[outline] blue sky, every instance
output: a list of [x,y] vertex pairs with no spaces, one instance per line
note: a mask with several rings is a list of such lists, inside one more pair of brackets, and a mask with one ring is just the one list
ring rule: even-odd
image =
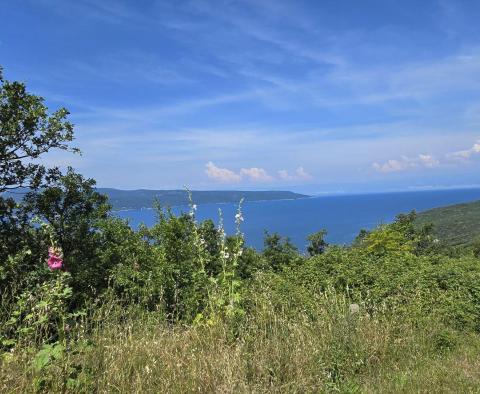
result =
[[313,193],[359,192],[480,186],[480,1],[369,1],[276,1],[272,0],[224,1],[5,0],[1,1],[0,61],[7,79],[25,81],[30,90],[45,97],[50,108],[67,107],[76,126],[76,145],[84,152],[81,157],[57,152],[46,158],[45,162],[73,166],[79,171],[97,180],[99,186],[125,188],[181,188],[184,184],[194,189],[287,189]]

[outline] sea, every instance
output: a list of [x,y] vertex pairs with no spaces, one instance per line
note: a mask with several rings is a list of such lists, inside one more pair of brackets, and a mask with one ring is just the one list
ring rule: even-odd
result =
[[[302,199],[244,202],[241,208],[244,220],[241,226],[247,245],[262,250],[265,231],[271,233],[276,232],[283,236],[289,237],[292,243],[302,251],[306,249],[308,235],[323,229],[327,230],[327,242],[335,244],[348,244],[352,242],[361,229],[372,229],[381,224],[392,222],[398,213],[407,213],[413,210],[418,212],[437,207],[466,202],[480,200],[480,189],[463,189],[459,190],[438,190],[349,195],[316,196]],[[221,212],[226,233],[232,235],[235,231],[235,216],[239,204],[225,203],[197,205],[196,221],[211,219],[218,225]],[[135,228],[142,223],[150,227],[156,220],[156,213],[154,209],[144,208],[142,209],[116,211],[117,216],[128,219],[131,226]],[[189,212],[189,206],[172,207],[173,213]]]

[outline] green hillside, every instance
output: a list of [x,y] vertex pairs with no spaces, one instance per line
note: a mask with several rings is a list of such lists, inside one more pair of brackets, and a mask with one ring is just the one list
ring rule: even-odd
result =
[[480,238],[480,200],[475,202],[459,204],[437,208],[422,212],[418,214],[417,223],[424,224],[430,223],[434,224],[434,229],[439,239],[443,240],[450,244],[455,245],[470,244],[475,240]]
[[[122,190],[110,188],[97,188],[100,193],[108,195],[110,202],[114,209],[136,209],[153,206],[156,198],[163,206],[169,206],[186,205],[189,203],[188,194],[185,190],[148,190],[144,189],[136,190]],[[230,202],[237,203],[243,198],[247,201],[291,199],[305,198],[309,196],[288,191],[192,191],[192,198],[194,202],[198,204],[213,203],[226,203]]]
[[[185,190],[150,190],[146,189],[130,190],[123,190],[111,188],[97,188],[96,190],[100,193],[108,196],[109,202],[114,210],[127,209],[134,209],[149,208],[153,207],[155,200],[158,200],[162,206],[169,206],[188,205],[189,201],[188,194]],[[196,204],[219,203],[238,203],[242,198],[246,201],[256,201],[271,200],[294,199],[306,198],[310,196],[289,191],[247,191],[229,190],[225,191],[217,190],[211,191],[192,191],[192,199]],[[26,188],[21,188],[12,193],[4,193],[5,196],[12,197],[19,202],[28,191]]]

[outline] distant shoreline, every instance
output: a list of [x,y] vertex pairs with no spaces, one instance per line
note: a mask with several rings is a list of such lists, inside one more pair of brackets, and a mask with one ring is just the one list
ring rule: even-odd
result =
[[[310,196],[306,195],[305,197],[293,198],[273,199],[253,200],[243,202],[245,203],[257,203],[266,202],[287,201],[291,201],[307,199],[318,198],[323,196],[318,196],[314,195]],[[151,207],[141,207],[139,208],[132,208],[112,209],[112,212],[124,212],[140,210],[154,210],[157,208]],[[227,201],[225,202],[210,202],[198,203],[198,204],[194,202],[194,204],[201,206],[212,204],[210,205],[219,205],[234,204],[238,205],[239,202]],[[174,205],[166,206],[166,208],[188,207],[188,204],[178,204]]]
[[[264,199],[245,201],[247,203],[257,203],[280,201],[291,201],[308,199],[327,198],[344,198],[360,196],[376,196],[393,194],[391,195],[404,194],[418,194],[454,191],[465,191],[480,190],[478,187],[473,187],[469,188],[451,188],[439,189],[417,190],[386,191],[384,192],[342,193],[322,194],[302,195],[305,197],[288,198]],[[154,207],[142,206],[144,207],[132,208],[113,208],[112,212],[124,212],[142,210],[154,210]],[[217,205],[224,204],[238,204],[239,201],[208,202],[198,203],[194,201],[195,205],[206,205],[213,204]],[[182,204],[165,205],[166,208],[188,207],[187,203]]]

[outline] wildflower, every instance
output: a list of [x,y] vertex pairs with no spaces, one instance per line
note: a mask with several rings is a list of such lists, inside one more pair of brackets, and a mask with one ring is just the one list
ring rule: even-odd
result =
[[48,254],[49,256],[47,262],[48,265],[51,270],[62,269],[63,267],[63,254],[60,248],[50,247],[49,246]]
[[192,210],[195,211],[197,210],[197,205],[195,204],[192,205]]
[[226,260],[227,258],[228,260],[229,256],[228,252],[223,252],[223,256]]
[[244,220],[241,214],[239,213],[238,212],[235,216],[236,221],[238,222],[242,222]]

